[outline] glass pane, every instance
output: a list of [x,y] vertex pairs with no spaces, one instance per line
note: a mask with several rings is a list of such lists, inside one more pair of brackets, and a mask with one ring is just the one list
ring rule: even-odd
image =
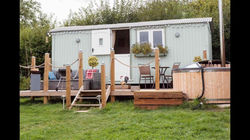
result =
[[149,42],[149,36],[147,31],[143,32],[140,32],[140,43],[144,43]]
[[157,47],[157,45],[163,45],[162,42],[162,31],[153,31],[153,41],[154,47]]
[[103,38],[99,38],[99,45],[103,45]]

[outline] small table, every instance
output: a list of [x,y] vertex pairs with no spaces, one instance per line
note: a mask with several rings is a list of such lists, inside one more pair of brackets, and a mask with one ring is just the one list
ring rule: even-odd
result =
[[[165,88],[164,82],[165,80],[165,73],[168,68],[171,68],[167,66],[159,66],[159,74],[160,78],[163,77],[162,82],[163,80],[163,88]],[[155,69],[154,65],[152,68]],[[168,83],[167,82],[167,84],[168,84]]]

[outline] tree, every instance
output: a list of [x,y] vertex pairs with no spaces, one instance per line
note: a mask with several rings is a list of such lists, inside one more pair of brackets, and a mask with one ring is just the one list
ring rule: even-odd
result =
[[[190,18],[213,17],[213,23],[211,28],[212,32],[212,41],[213,55],[213,59],[220,59],[220,48],[219,25],[218,0],[194,0],[190,2],[187,0],[178,1],[174,0],[151,0],[147,1],[137,0],[133,1],[125,0],[116,0],[112,8],[108,3],[100,0],[100,5],[96,4],[95,5],[97,8],[94,9],[94,4],[92,3],[86,8],[80,8],[78,12],[74,13],[71,12],[68,19],[64,21],[64,26],[81,25],[109,24],[118,23],[137,22],[141,21],[164,20],[171,19]],[[224,34],[225,38],[226,54],[226,59],[230,61],[230,0],[223,0]]]
[[[40,64],[44,62],[44,54],[47,52],[51,53],[51,38],[49,38],[48,43],[44,42],[48,31],[52,28],[54,28],[55,24],[56,21],[52,21],[52,16],[49,17],[47,14],[41,12],[40,7],[40,3],[37,2],[33,0],[21,0],[20,3],[20,56],[20,65],[30,65],[31,63],[31,56],[35,56],[37,64]],[[21,75],[28,76],[29,74],[29,70],[27,70],[21,69]]]
[[[185,18],[186,18],[212,17],[213,18],[212,35],[213,56],[213,59],[220,59],[220,45],[219,26],[219,15],[218,4],[218,0],[197,0],[187,4],[185,8],[185,14],[186,12]],[[226,60],[230,60],[230,0],[223,0],[223,7],[224,27],[225,45],[226,49]]]

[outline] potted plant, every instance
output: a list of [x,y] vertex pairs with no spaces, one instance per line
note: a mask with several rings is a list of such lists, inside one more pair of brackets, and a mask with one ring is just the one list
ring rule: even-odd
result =
[[90,67],[91,65],[92,69],[98,65],[99,63],[98,62],[98,58],[95,56],[90,56],[88,59],[88,63]]
[[195,56],[193,62],[197,62],[202,61],[201,57],[199,56]]
[[164,47],[161,45],[156,46],[160,49],[159,50],[160,54],[163,54],[165,57],[168,53],[168,47],[166,46]]
[[[144,43],[138,44],[140,43],[135,43],[132,47],[132,53],[134,53],[136,57],[154,56],[153,49],[151,48],[151,44],[149,43]],[[168,47],[166,46],[164,47],[161,45],[156,46],[159,48],[160,56],[166,56],[168,53]]]
[[95,67],[99,64],[98,59],[96,56],[91,56],[88,58],[88,62],[89,66],[93,67],[92,68],[92,72],[93,76],[92,74],[92,79],[89,79],[89,83],[85,83],[88,84],[90,84],[90,89],[95,90],[97,90],[101,88],[101,73],[97,72],[97,69],[95,72],[94,67]]

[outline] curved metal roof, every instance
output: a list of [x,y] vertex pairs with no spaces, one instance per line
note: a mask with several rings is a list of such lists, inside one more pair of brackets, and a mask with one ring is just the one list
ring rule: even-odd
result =
[[210,17],[206,17],[208,18],[196,18],[178,19],[165,20],[151,21],[140,22],[126,23],[108,24],[90,25],[80,26],[76,26],[60,27],[50,30],[50,33],[62,32],[71,31],[79,31],[88,30],[105,29],[111,29],[128,28],[136,27],[151,26],[163,25],[176,24],[180,24],[195,23],[212,22],[212,18]]

